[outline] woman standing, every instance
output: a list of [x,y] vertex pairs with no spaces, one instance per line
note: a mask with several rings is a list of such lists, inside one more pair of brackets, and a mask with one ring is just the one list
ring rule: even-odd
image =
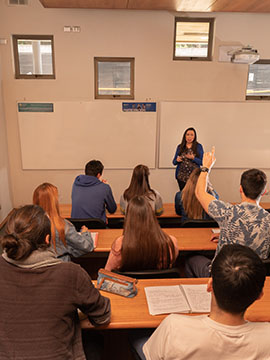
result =
[[150,172],[148,167],[140,164],[134,168],[130,184],[129,186],[120,197],[120,210],[124,215],[129,201],[135,196],[145,196],[151,204],[152,208],[157,216],[161,215],[163,211],[163,206],[162,199],[157,190],[151,189],[149,182],[149,176]]
[[202,145],[197,142],[197,137],[196,130],[192,127],[185,129],[181,143],[177,147],[175,155],[173,159],[173,165],[177,165],[175,175],[180,189],[181,191],[183,189],[190,175],[195,168],[202,165],[203,149]]
[[116,239],[113,244],[106,264],[105,269],[110,271],[113,269],[122,271],[156,269],[165,269],[170,268],[175,261],[178,255],[177,241],[175,237],[170,236],[163,232],[158,223],[155,215],[148,200],[143,196],[135,196],[129,202],[124,226],[123,235]]
[[38,205],[44,209],[50,218],[51,224],[51,231],[52,245],[57,254],[57,257],[64,261],[70,261],[71,257],[70,256],[78,257],[94,250],[94,244],[91,235],[88,231],[87,227],[83,226],[80,233],[78,233],[73,225],[68,221],[60,216],[58,198],[58,188],[49,183],[43,183],[36,188],[33,195],[33,204]]

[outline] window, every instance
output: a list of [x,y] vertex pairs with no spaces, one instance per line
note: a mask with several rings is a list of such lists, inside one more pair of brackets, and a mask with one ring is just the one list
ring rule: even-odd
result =
[[99,58],[94,58],[95,74],[95,99],[134,99],[134,58],[110,58],[103,57]]
[[212,54],[213,33],[214,23],[214,18],[186,18],[177,17],[175,20],[174,49],[174,53],[173,60],[211,60]]
[[270,100],[270,60],[260,60],[255,63],[250,65],[249,66],[248,79],[247,83],[246,98],[248,100]]
[[41,35],[13,35],[14,63],[15,61],[15,78],[18,79],[34,79],[32,78],[55,79],[54,63],[53,36]]

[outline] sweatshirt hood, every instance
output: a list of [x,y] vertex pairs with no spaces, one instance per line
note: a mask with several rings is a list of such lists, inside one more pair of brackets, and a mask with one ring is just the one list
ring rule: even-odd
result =
[[84,175],[80,175],[76,177],[75,181],[75,185],[79,186],[86,187],[94,185],[101,184],[101,182],[98,178],[94,176]]

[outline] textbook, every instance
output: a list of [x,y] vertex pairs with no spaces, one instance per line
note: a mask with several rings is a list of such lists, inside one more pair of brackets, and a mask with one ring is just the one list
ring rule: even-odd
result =
[[186,285],[182,285],[162,286],[145,287],[145,291],[149,312],[152,315],[156,315],[174,313],[206,313],[210,312],[211,294],[207,290],[207,284]]
[[98,234],[98,232],[90,232],[91,236],[93,240],[94,246],[94,250],[97,246]]

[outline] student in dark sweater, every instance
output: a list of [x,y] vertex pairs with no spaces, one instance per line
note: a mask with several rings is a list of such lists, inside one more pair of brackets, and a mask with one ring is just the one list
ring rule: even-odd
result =
[[111,213],[115,212],[117,207],[110,187],[105,180],[101,180],[101,177],[104,167],[100,161],[92,160],[87,163],[85,167],[85,175],[81,175],[77,176],[74,182],[72,190],[72,207],[71,218],[98,218],[106,222],[106,208]]
[[[1,244],[4,251],[0,261],[0,285],[1,289],[0,298],[0,360],[16,359],[27,360],[32,359],[55,360],[86,360],[82,345],[80,324],[77,309],[86,314],[93,325],[107,324],[110,320],[110,300],[100,295],[99,291],[94,287],[87,273],[78,265],[70,262],[65,263],[55,257],[55,253],[50,248],[50,234],[51,228],[49,218],[41,207],[34,205],[28,205],[14,211],[8,220],[5,234],[1,239]],[[88,339],[91,343],[91,333]],[[87,347],[91,349],[88,342]]]

